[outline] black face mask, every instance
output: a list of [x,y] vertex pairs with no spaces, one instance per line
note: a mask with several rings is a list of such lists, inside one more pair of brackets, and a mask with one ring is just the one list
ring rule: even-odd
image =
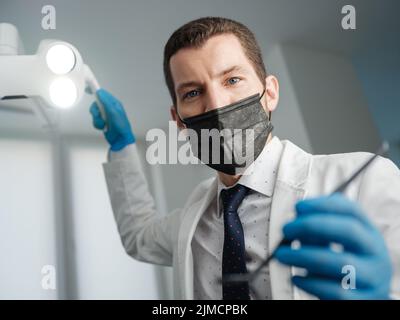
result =
[[[208,166],[218,171],[231,175],[242,174],[249,165],[259,156],[265,145],[268,137],[273,128],[270,120],[271,114],[267,115],[260,102],[260,100],[264,93],[262,95],[256,94],[226,106],[198,115],[187,118],[181,120],[189,130],[189,137],[193,154]],[[202,137],[202,132],[214,132],[204,137]],[[218,133],[218,138],[215,140],[215,133]]]

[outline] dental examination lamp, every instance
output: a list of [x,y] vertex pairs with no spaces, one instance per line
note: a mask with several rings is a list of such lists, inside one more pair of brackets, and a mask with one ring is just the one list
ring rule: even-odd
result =
[[69,108],[78,104],[82,98],[85,92],[93,94],[99,107],[103,119],[106,120],[104,109],[97,96],[96,92],[100,87],[94,75],[89,66],[84,63],[78,50],[72,45],[64,41],[54,40],[42,40],[39,45],[37,52],[33,55],[22,55],[18,54],[18,44],[20,43],[17,29],[12,24],[0,23],[0,100],[4,100],[26,98],[37,98],[47,106],[51,108]]

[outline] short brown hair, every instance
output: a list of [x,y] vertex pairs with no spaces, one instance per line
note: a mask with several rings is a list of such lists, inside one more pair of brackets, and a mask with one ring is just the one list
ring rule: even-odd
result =
[[174,87],[174,83],[171,72],[170,65],[170,59],[176,52],[183,48],[187,48],[191,47],[200,48],[207,40],[213,36],[223,34],[232,34],[236,36],[240,42],[248,59],[249,59],[262,83],[267,75],[263,60],[261,51],[253,33],[244,25],[236,21],[230,19],[219,17],[206,17],[188,22],[175,31],[170,37],[165,46],[164,51],[164,60],[163,65],[165,81],[174,104],[176,107],[177,100]]

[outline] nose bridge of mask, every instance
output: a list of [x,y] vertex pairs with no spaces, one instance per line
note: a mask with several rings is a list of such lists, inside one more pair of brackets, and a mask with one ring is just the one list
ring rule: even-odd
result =
[[182,118],[177,112],[179,118],[186,126],[190,127],[191,124],[199,123],[215,117],[222,116],[226,112],[232,111],[237,108],[240,108],[251,105],[260,101],[265,93],[265,88],[261,95],[258,93],[245,98],[228,105],[215,109],[206,112],[198,115],[186,118]]

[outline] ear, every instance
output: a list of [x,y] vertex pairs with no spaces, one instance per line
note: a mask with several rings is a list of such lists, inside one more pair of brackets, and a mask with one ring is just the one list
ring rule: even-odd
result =
[[266,88],[265,95],[266,103],[268,110],[268,111],[273,112],[276,108],[278,104],[279,98],[279,83],[276,77],[272,75],[270,75],[265,78],[265,90]]
[[183,124],[178,115],[176,106],[172,105],[170,108],[170,112],[172,120],[176,122],[177,126],[179,129],[183,129],[187,127]]

